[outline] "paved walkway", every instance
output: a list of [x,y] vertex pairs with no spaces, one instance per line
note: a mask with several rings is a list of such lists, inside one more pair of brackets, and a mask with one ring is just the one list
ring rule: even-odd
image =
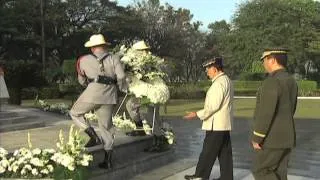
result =
[[[254,180],[253,176],[252,175],[249,170],[245,169],[234,168],[234,180]],[[194,174],[196,166],[195,168],[195,166],[191,168],[190,168],[166,178],[163,179],[166,180],[182,180],[184,179],[184,175],[189,174]],[[219,166],[215,165],[212,170],[212,172],[210,178],[211,179],[215,179],[219,178]],[[314,178],[310,178],[298,176],[290,175],[288,177],[289,180],[317,180]]]
[[[175,131],[177,143],[175,147],[175,153],[177,160],[174,162],[158,169],[140,174],[132,179],[139,180],[145,179],[152,180],[167,179],[165,180],[182,179],[185,174],[193,174],[202,146],[204,136],[204,132],[200,129],[201,125],[201,121],[185,121],[178,117],[165,120],[172,125]],[[289,180],[303,180],[320,179],[320,116],[318,120],[296,120],[297,136],[297,146],[294,150],[289,165]],[[249,132],[249,121],[240,118],[236,118],[234,126],[234,130],[231,135],[232,139],[235,178],[245,180],[253,179],[249,171],[252,159],[252,150],[249,144],[248,138]],[[43,145],[53,145],[58,135],[60,129],[68,130],[70,126],[71,121],[62,121],[66,118],[50,113],[44,113],[31,108],[22,108],[16,110],[20,113],[36,114],[47,120],[47,124],[55,127],[35,129],[30,130],[33,144],[36,146],[43,143]],[[0,146],[4,147],[8,149],[12,149],[26,145],[27,135],[28,130],[4,133],[0,133]],[[218,177],[218,165],[215,165],[212,172],[213,177]],[[126,136],[120,136],[123,142],[130,138]],[[48,139],[43,137],[51,137],[49,144]]]
[[[175,150],[177,161],[164,167],[138,175],[134,178],[135,180],[154,179],[177,180],[183,179],[184,174],[193,174],[202,146],[204,136],[204,132],[200,130],[201,125],[201,121],[188,121],[180,120],[180,118],[175,118],[171,120],[167,120],[174,128],[175,130],[177,142]],[[289,180],[311,180],[320,179],[320,117],[319,120],[296,120],[297,136],[297,146],[292,153],[289,165]],[[234,130],[231,135],[232,139],[234,166],[234,173],[235,179],[242,180],[249,180],[253,178],[249,170],[251,165],[253,152],[249,144],[249,121],[244,119],[236,118],[234,126]],[[212,172],[212,177],[218,177],[219,175],[218,166],[217,161]]]

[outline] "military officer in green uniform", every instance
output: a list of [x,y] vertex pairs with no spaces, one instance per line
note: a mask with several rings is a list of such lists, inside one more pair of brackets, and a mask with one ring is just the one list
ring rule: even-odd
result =
[[264,67],[268,74],[268,77],[263,82],[257,94],[257,99],[253,122],[253,128],[251,142],[255,152],[255,157],[253,163],[252,171],[253,175],[256,180],[287,180],[287,170],[290,153],[296,142],[296,136],[295,125],[293,117],[296,109],[298,88],[293,76],[286,71],[287,61],[287,51],[283,49],[265,49],[261,58]]

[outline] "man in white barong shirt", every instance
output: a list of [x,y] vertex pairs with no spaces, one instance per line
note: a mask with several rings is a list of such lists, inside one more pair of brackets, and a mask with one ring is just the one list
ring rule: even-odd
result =
[[223,71],[223,67],[222,58],[217,57],[210,60],[203,65],[206,69],[207,74],[212,81],[212,84],[207,92],[203,109],[196,112],[191,112],[184,116],[184,119],[190,120],[198,118],[202,121],[202,130],[206,130],[206,135],[204,140],[203,147],[194,175],[186,175],[184,179],[191,180],[208,180],[210,176],[212,168],[217,157],[220,165],[220,180],[233,180],[233,170],[232,149],[231,145],[230,132],[232,128],[233,112],[233,106],[232,108],[234,90],[231,81]]

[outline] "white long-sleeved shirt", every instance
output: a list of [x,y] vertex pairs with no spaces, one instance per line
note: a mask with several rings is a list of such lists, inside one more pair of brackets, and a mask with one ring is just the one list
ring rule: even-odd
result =
[[196,112],[198,117],[203,121],[202,128],[204,130],[211,131],[209,130],[218,131],[227,131],[232,129],[233,113],[233,96],[234,92],[232,83],[228,76],[223,73],[218,75],[212,80],[212,84],[207,92],[204,105],[204,108]]

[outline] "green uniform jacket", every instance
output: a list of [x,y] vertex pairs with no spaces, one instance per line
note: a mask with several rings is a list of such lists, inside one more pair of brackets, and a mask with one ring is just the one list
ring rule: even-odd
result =
[[260,144],[266,148],[287,148],[294,147],[296,142],[296,137],[295,126],[293,117],[296,109],[297,101],[297,97],[298,89],[297,84],[293,77],[289,74],[284,69],[280,69],[271,73],[263,82],[261,87],[258,91],[257,96],[256,107],[254,115],[252,141],[256,142]]

